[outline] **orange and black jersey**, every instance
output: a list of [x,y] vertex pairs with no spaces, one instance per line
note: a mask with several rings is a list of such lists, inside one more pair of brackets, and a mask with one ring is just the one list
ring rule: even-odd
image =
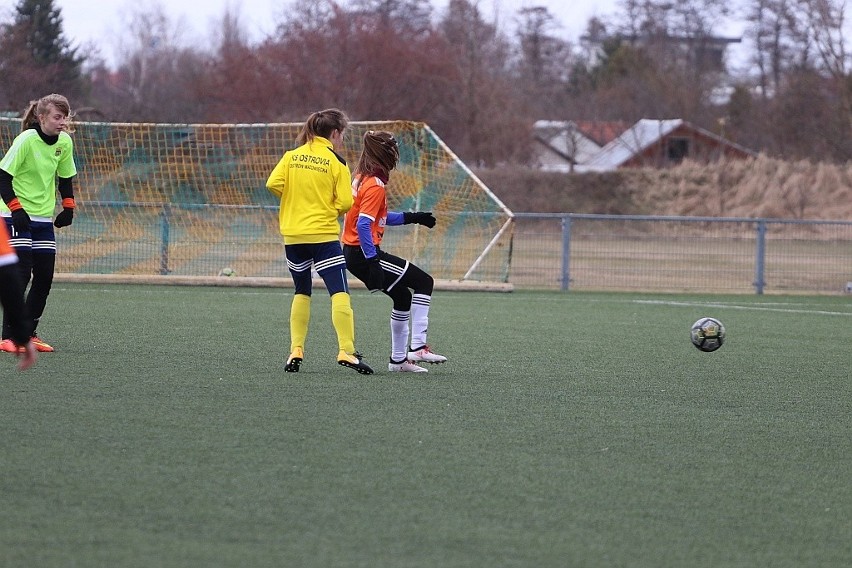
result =
[[384,234],[385,226],[403,225],[403,217],[402,213],[388,211],[385,181],[378,175],[363,176],[358,174],[352,182],[353,206],[345,215],[342,241],[344,245],[360,246],[366,258],[371,258],[376,255],[375,248],[380,245]]

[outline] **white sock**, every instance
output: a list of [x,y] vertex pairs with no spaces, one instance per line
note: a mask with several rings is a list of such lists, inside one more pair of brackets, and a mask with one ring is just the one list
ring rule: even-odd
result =
[[414,294],[412,298],[411,319],[411,325],[412,329],[411,338],[411,347],[415,349],[419,348],[427,344],[427,332],[429,317],[429,312],[431,300],[431,296],[420,294]]
[[392,350],[391,357],[392,361],[399,362],[407,359],[408,347],[409,327],[410,311],[402,311],[392,310],[391,315],[390,322],[392,345]]

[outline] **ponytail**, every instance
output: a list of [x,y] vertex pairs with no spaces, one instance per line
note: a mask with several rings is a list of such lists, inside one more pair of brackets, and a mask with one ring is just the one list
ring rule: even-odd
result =
[[[21,127],[22,131],[24,131],[39,123],[39,117],[48,113],[50,105],[53,105],[57,110],[70,119],[73,119],[74,115],[71,110],[70,104],[68,100],[65,96],[53,93],[45,96],[37,100],[30,101],[29,105],[23,115]],[[65,132],[73,132],[72,122],[70,120]]]
[[328,138],[334,130],[344,131],[349,123],[349,117],[342,111],[336,108],[332,108],[321,111],[312,113],[306,121],[298,135],[296,141],[297,145],[302,145],[311,141],[317,136]]

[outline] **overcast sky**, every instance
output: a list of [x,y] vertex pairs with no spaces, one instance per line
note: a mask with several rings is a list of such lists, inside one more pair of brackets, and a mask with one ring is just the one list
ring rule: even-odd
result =
[[[142,3],[138,0],[55,0],[55,5],[61,9],[66,35],[77,46],[92,42],[101,47],[102,54],[109,62],[115,42],[113,38],[121,33],[121,25],[129,20],[131,14],[152,3],[159,3],[176,22],[180,17],[188,28],[189,37],[197,39],[210,29],[212,24],[220,20],[227,6],[235,7],[246,30],[252,39],[260,39],[272,32],[274,23],[284,8],[292,4],[292,0],[152,0]],[[489,17],[498,12],[508,28],[519,8],[544,5],[562,26],[559,35],[566,39],[576,40],[584,29],[586,23],[590,17],[610,14],[617,9],[618,0],[479,0],[480,9]],[[447,0],[431,0],[437,11],[446,8]],[[11,11],[17,0],[0,0],[0,5]]]
[[[79,47],[91,44],[98,46],[100,53],[109,64],[114,60],[118,39],[122,32],[122,26],[130,22],[132,14],[153,4],[160,4],[175,23],[182,22],[187,28],[186,43],[203,42],[204,34],[221,19],[227,6],[233,6],[251,40],[258,40],[271,33],[282,11],[293,4],[291,0],[56,0],[54,4],[62,10],[64,30],[72,44]],[[482,11],[489,19],[496,13],[507,30],[511,30],[518,10],[525,7],[545,6],[561,26],[555,35],[575,42],[583,32],[587,21],[594,16],[608,16],[619,11],[619,0],[477,0]],[[4,15],[12,12],[18,0],[0,0],[0,10]],[[741,34],[741,26],[732,21],[727,29],[718,32],[735,37]],[[431,0],[436,10],[444,10],[449,0]]]

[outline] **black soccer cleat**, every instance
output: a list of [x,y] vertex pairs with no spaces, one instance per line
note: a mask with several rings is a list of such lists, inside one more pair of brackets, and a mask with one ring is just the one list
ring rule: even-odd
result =
[[374,373],[373,369],[365,363],[363,361],[363,355],[357,352],[353,354],[349,354],[344,351],[340,351],[337,360],[339,365],[353,369],[360,374],[369,375]]

